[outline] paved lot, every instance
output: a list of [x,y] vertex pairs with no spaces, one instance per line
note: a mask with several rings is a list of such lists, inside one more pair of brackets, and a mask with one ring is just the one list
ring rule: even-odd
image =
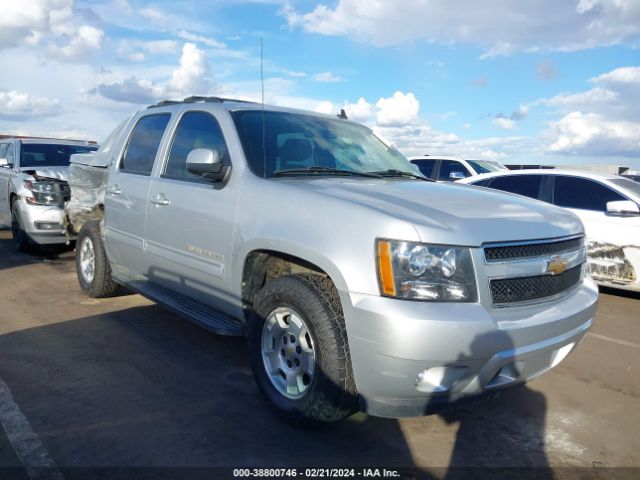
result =
[[[397,420],[377,419],[358,414],[343,423],[313,431],[300,430],[279,422],[265,407],[252,380],[243,339],[215,336],[181,319],[135,294],[101,301],[84,297],[76,283],[72,251],[46,257],[14,253],[7,230],[0,232],[0,415],[4,428],[0,430],[0,469],[0,476],[38,477],[38,466],[59,467],[46,471],[55,478],[73,476],[69,467],[107,467],[316,466],[327,465],[415,467],[416,476],[443,476],[450,466],[521,467],[552,467],[553,471],[536,470],[543,478],[572,476],[576,471],[566,467],[583,467],[582,474],[638,478],[640,463],[640,295],[602,294],[595,327],[578,349],[559,367],[530,384],[469,405],[462,405],[428,417]],[[633,467],[637,470],[607,470],[603,467]],[[513,471],[511,478],[519,477],[522,471]],[[26,468],[19,459],[28,459]]]

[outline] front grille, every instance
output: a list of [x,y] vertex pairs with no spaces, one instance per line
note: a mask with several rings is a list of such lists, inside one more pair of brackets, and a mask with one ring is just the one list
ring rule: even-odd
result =
[[578,265],[558,275],[543,275],[526,277],[503,279],[495,279],[490,281],[490,285],[492,298],[494,304],[506,304],[510,303],[531,301],[556,295],[577,285],[581,278],[581,271],[582,265]]
[[514,259],[543,256],[556,254],[561,252],[575,250],[580,248],[582,244],[582,237],[568,239],[554,242],[500,246],[489,247],[485,247],[484,252],[486,261],[491,262]]

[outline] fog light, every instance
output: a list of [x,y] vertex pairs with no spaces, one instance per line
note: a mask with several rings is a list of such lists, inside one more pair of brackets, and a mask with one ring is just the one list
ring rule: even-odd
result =
[[35,222],[35,225],[36,229],[41,230],[51,231],[58,230],[63,230],[63,226],[61,223],[53,222]]

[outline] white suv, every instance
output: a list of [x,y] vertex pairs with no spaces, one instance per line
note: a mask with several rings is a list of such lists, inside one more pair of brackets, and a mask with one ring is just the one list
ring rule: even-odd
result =
[[416,165],[422,174],[427,177],[437,181],[456,181],[465,178],[485,173],[503,171],[508,171],[508,169],[499,163],[494,161],[484,160],[466,160],[456,157],[447,157],[415,156],[413,157],[408,157],[412,164]]
[[63,223],[64,211],[64,203],[71,197],[67,179],[70,154],[91,152],[97,149],[97,145],[85,142],[39,138],[12,138],[0,140],[0,223],[11,224],[16,249],[26,251],[31,245],[64,244],[68,240]]
[[588,265],[590,274],[599,284],[615,288],[640,291],[640,184],[623,177],[576,171],[550,170],[520,170],[515,171],[492,173],[465,179],[460,182],[510,192],[551,203],[569,210],[577,215],[584,225],[588,243]]

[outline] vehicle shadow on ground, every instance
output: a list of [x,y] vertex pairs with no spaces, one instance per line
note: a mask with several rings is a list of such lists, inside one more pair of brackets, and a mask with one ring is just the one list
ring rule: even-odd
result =
[[[0,376],[10,386],[15,399],[59,467],[260,467],[386,467],[410,469],[410,478],[457,478],[468,470],[416,467],[416,455],[427,465],[428,453],[415,446],[411,449],[397,420],[381,419],[359,414],[341,423],[310,430],[290,426],[272,414],[260,396],[249,367],[244,338],[216,336],[177,317],[154,304],[0,335]],[[439,414],[447,423],[460,423],[451,466],[488,465],[499,465],[545,465],[543,434],[546,405],[543,396],[523,387],[503,394],[492,407],[489,400],[450,407]],[[534,461],[522,460],[528,454]]]
[[599,293],[604,294],[627,298],[640,300],[640,292],[611,288],[609,287],[599,286]]
[[[456,400],[455,388],[433,399],[427,410],[433,411],[448,424],[457,424],[458,428],[452,453],[444,478],[448,480],[452,479],[481,478],[486,475],[492,478],[513,478],[516,471],[518,478],[554,478],[545,450],[545,427],[547,403],[544,395],[529,388],[523,384],[502,389],[498,388],[490,389],[490,385],[498,385],[520,375],[528,376],[526,364],[521,362],[505,362],[504,366],[497,366],[487,370],[487,360],[493,355],[494,349],[500,349],[502,356],[515,348],[510,336],[505,331],[498,331],[476,336],[468,347],[461,346],[461,353],[457,361],[451,363],[449,367],[461,368],[482,366],[480,373],[469,382],[462,376],[461,385],[474,385],[478,380],[488,387],[482,396],[463,399],[444,407],[440,406],[443,399]],[[457,378],[456,370],[449,370],[450,374]],[[444,382],[448,383],[445,373]]]
[[24,265],[44,262],[56,264],[68,264],[74,261],[73,245],[67,245],[63,244],[59,245],[38,246],[34,246],[27,252],[20,252],[15,250],[10,229],[0,225],[0,250],[2,253],[0,256],[0,270],[16,267]]

